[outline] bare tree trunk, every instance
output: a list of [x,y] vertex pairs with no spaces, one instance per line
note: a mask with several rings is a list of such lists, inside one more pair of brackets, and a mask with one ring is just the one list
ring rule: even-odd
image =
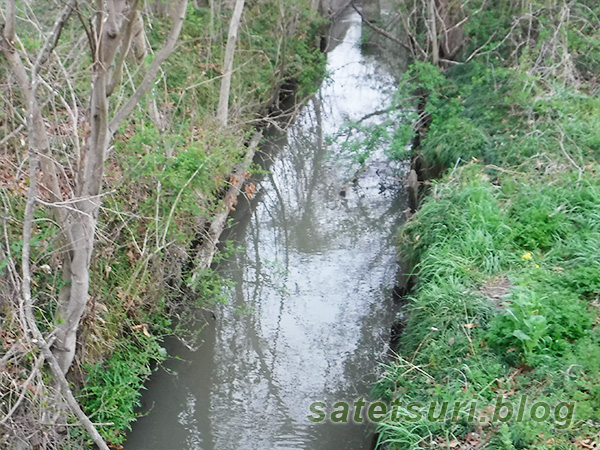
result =
[[214,42],[216,35],[215,30],[215,26],[216,6],[215,4],[216,0],[209,0],[210,12],[209,25],[210,43],[207,50],[207,59],[210,60],[212,59],[212,42]]
[[[174,49],[183,24],[188,0],[181,0],[169,3],[169,11],[173,19],[172,28],[162,47],[145,73],[139,86],[112,119],[109,118],[109,99],[120,79],[120,72],[131,43],[133,24],[130,20],[135,17],[139,0],[109,0],[96,2],[98,20],[95,29],[87,30],[93,59],[89,112],[87,119],[90,126],[89,138],[84,137],[83,150],[76,164],[75,194],[73,200],[65,201],[61,193],[55,158],[50,147],[47,129],[36,87],[39,81],[38,72],[43,64],[50,56],[59,38],[63,26],[77,2],[70,0],[63,9],[40,53],[35,58],[27,57],[35,62],[30,74],[13,44],[16,40],[15,25],[16,9],[15,0],[8,0],[5,9],[6,22],[0,40],[0,51],[7,61],[19,87],[27,108],[27,128],[32,147],[39,156],[43,172],[43,186],[52,203],[55,219],[61,230],[63,253],[62,277],[65,283],[61,290],[55,318],[57,323],[56,338],[52,351],[58,365],[63,374],[67,372],[75,355],[77,331],[87,304],[90,281],[90,264],[94,246],[96,225],[101,203],[104,164],[109,146],[116,129],[131,113],[142,98],[151,88],[160,66]],[[120,48],[122,52],[117,60],[117,53]]]
[[436,7],[435,0],[428,0],[428,15],[427,13],[428,29],[430,38],[431,50],[432,62],[435,66],[439,66],[439,47],[437,31],[437,20]]
[[160,66],[173,50],[183,24],[188,0],[181,0],[173,8],[173,27],[162,48],[158,53],[139,86],[119,112],[109,121],[107,88],[110,74],[109,70],[115,58],[123,28],[125,0],[107,1],[106,19],[97,37],[98,47],[98,58],[94,66],[94,73],[92,83],[90,117],[91,132],[80,168],[76,194],[77,196],[76,211],[73,215],[71,228],[72,244],[69,256],[70,260],[71,284],[64,289],[68,290],[68,302],[58,306],[58,312],[63,321],[57,331],[54,353],[63,373],[67,372],[75,355],[77,331],[87,304],[89,288],[89,272],[97,219],[101,204],[102,181],[106,154],[113,135],[121,122],[126,119],[142,98],[151,88]]
[[126,24],[124,34],[121,39],[120,50],[115,62],[107,89],[107,96],[111,96],[117,86],[121,84],[124,63],[130,51],[133,36],[134,26],[135,25],[138,11],[139,1],[135,0],[126,18]]
[[[37,73],[46,58],[46,53],[51,53],[60,35],[62,27],[68,18],[75,3],[74,1],[67,4],[55,24],[53,31],[38,55],[30,77],[27,73],[20,57],[16,52],[14,45],[16,38],[15,26],[16,8],[14,0],[8,0],[6,10],[6,23],[0,39],[0,51],[7,60],[19,85],[26,104],[29,147],[30,185],[28,190],[23,229],[22,270],[21,294],[19,304],[19,314],[24,334],[31,344],[36,342],[41,346],[42,354],[36,364],[32,375],[39,369],[45,360],[47,360],[69,405],[87,430],[99,449],[108,450],[108,447],[89,419],[81,409],[73,396],[62,370],[50,350],[47,342],[37,326],[33,312],[33,302],[31,292],[31,279],[30,254],[35,205],[37,200],[37,183],[38,157],[42,157],[42,166],[44,170],[44,176],[51,199],[55,202],[62,200],[57,177],[40,105],[36,95],[36,88],[38,81]],[[57,220],[64,222],[66,217],[61,209],[55,211]]]
[[100,198],[104,168],[104,156],[109,144],[108,89],[110,77],[110,70],[120,43],[126,3],[124,0],[108,2],[106,11],[98,11],[104,15],[105,20],[97,38],[98,46],[97,57],[93,69],[91,96],[90,119],[91,133],[86,147],[84,148],[76,186],[77,199],[71,221],[72,242],[69,253],[66,257],[70,259],[71,283],[65,289],[69,290],[68,301],[58,305],[57,318],[60,322],[54,347],[54,354],[63,372],[67,372],[75,355],[77,331],[87,304],[89,288],[89,272],[97,218],[101,202]]
[[234,58],[238,31],[245,2],[245,0],[236,0],[235,6],[230,23],[228,37],[225,54],[223,68],[223,75],[220,92],[219,102],[217,112],[217,120],[225,127],[228,122],[229,96],[230,92]]
[[[144,64],[148,56],[148,47],[146,41],[146,34],[144,28],[144,21],[139,11],[138,10],[133,20],[133,42],[136,59],[141,70],[141,76],[144,77],[146,73]],[[147,108],[150,119],[161,132],[165,130],[165,123],[159,111],[155,96],[153,90],[149,93],[149,97],[147,100]]]

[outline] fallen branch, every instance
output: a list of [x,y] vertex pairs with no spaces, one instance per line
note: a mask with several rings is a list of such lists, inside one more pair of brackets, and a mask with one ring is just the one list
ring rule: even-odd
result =
[[194,266],[199,270],[192,276],[192,282],[194,281],[197,273],[208,268],[211,264],[217,249],[217,245],[221,234],[225,228],[230,211],[229,205],[232,205],[240,192],[245,181],[244,172],[247,171],[254,157],[255,151],[262,136],[260,131],[253,136],[248,145],[248,149],[243,160],[233,172],[234,181],[223,198],[222,203],[224,206],[224,210],[216,215],[213,219],[204,236],[204,241],[198,249],[195,258],[196,263]]

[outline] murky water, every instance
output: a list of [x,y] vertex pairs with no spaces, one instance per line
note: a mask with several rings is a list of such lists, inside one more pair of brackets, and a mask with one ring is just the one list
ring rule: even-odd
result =
[[368,394],[379,361],[385,360],[389,330],[395,311],[391,294],[396,273],[393,239],[406,204],[405,196],[397,191],[400,168],[393,167],[377,154],[368,161],[366,169],[356,174],[356,166],[338,142],[332,143],[330,137],[338,134],[346,120],[355,120],[387,107],[395,82],[379,55],[364,56],[360,51],[361,27],[359,16],[349,12],[332,30],[340,40],[327,57],[330,76],[284,137],[272,138],[263,158],[271,173],[263,177],[255,200],[238,205],[236,224],[228,237],[240,243],[242,251],[220,265],[219,271],[237,283],[230,293],[230,304],[217,307],[216,320],[210,320],[202,333],[203,343],[196,352],[174,343],[170,350],[181,358],[167,363],[168,371],[160,370],[152,377],[142,403],[148,414],[136,423],[127,443],[126,450],[355,449],[370,449],[371,435],[365,425],[313,424],[307,420],[310,402],[322,401],[331,406],[337,401],[350,401]]

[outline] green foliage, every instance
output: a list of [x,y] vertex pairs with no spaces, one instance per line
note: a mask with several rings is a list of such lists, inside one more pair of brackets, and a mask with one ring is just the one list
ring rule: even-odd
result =
[[319,36],[326,23],[322,18],[317,17],[316,13],[311,8],[307,2],[300,10],[300,28],[293,38],[290,43],[290,50],[293,55],[286,68],[287,72],[286,81],[297,84],[299,97],[303,98],[317,91],[321,82],[326,76],[326,55],[320,51]]
[[[509,422],[510,432],[496,424],[487,430],[492,448],[538,448],[540,434],[553,437],[559,446],[592,432],[589,425],[596,422],[600,404],[598,367],[600,350],[597,303],[600,288],[597,234],[600,229],[597,195],[600,184],[592,173],[579,177],[567,171],[549,175],[512,172],[498,175],[493,181],[486,174],[489,170],[477,163],[470,163],[432,185],[431,195],[399,234],[400,253],[405,260],[416,263],[417,285],[409,302],[405,327],[396,352],[404,358],[394,362],[373,390],[373,396],[389,400],[395,395],[422,402],[440,401],[459,402],[479,400],[478,414],[495,399],[498,392],[514,392],[555,405],[563,401],[577,401],[576,419],[563,427],[555,422]],[[443,439],[450,434],[461,440],[477,426],[473,423],[447,420],[435,423],[407,424],[388,421],[380,425],[380,441],[392,449],[416,448],[432,439]],[[547,221],[531,219],[529,213],[543,207],[562,216],[548,228]],[[550,240],[539,246],[539,227],[543,227]],[[489,298],[498,286],[504,285],[502,298]],[[564,375],[576,365],[578,374]]]
[[[401,83],[394,107],[406,111],[406,104],[416,98],[425,103],[426,119],[421,117],[419,123],[429,122],[428,131],[418,151],[428,167],[451,167],[460,160],[467,162],[474,158],[496,165],[516,165],[542,153],[565,164],[582,164],[587,157],[600,155],[600,110],[598,98],[558,83],[549,84],[526,72],[500,66],[491,62],[475,60],[451,69],[447,79],[431,64],[419,62],[412,65]],[[401,116],[394,112],[388,117],[397,129],[389,134],[395,136],[394,148],[406,148],[414,134],[407,132],[417,118],[414,114]]]
[[500,392],[505,398],[522,394],[554,405],[566,400],[577,402],[574,422],[567,424],[527,421],[483,428],[475,424],[450,422],[412,426],[387,421],[380,425],[380,442],[390,449],[420,448],[446,441],[450,434],[462,443],[469,431],[477,430],[487,448],[509,449],[540,448],[573,448],[575,443],[596,436],[600,403],[598,301],[600,290],[600,184],[595,176],[600,155],[600,112],[595,79],[599,65],[598,2],[547,3],[540,0],[501,3],[478,0],[462,5],[468,20],[463,24],[469,39],[463,51],[463,61],[476,50],[480,55],[442,71],[424,62],[413,63],[403,81],[394,105],[405,110],[407,103],[423,114],[408,113],[387,136],[396,136],[396,148],[407,147],[413,136],[412,127],[417,124],[422,132],[418,154],[426,169],[453,170],[441,180],[431,182],[428,198],[399,234],[399,253],[408,267],[413,267],[418,280],[407,307],[408,320],[397,350],[402,359],[393,362],[374,389],[374,396],[390,399],[394,394],[422,401],[480,401],[484,407]]
[[130,423],[136,419],[135,408],[140,406],[140,388],[152,372],[151,363],[165,360],[166,350],[160,346],[156,339],[139,335],[137,340],[123,340],[117,344],[117,348],[107,361],[85,368],[88,374],[85,385],[81,392],[79,399],[88,415],[92,421],[106,423],[111,422],[115,425],[101,427],[99,431],[106,440],[115,446],[124,442],[124,431],[130,429]]
[[[418,215],[404,226],[399,236],[400,252],[410,266],[420,262],[421,273],[424,267],[435,269],[436,264],[426,265],[426,258],[430,255],[434,257],[432,249],[445,249],[452,245],[445,253],[454,255],[460,261],[466,261],[471,269],[466,273],[477,277],[477,272],[482,271],[488,275],[499,271],[516,257],[510,250],[512,229],[506,222],[503,211],[499,206],[501,200],[499,189],[490,183],[489,178],[481,172],[478,165],[464,167],[464,176],[449,183],[436,183],[432,188],[437,201],[429,201],[422,205]],[[463,234],[468,241],[456,243],[453,238],[458,234]],[[460,266],[466,265],[461,262]]]
[[434,161],[444,167],[452,166],[461,160],[468,161],[474,158],[479,158],[485,151],[488,144],[488,139],[484,132],[468,119],[456,117],[452,117],[446,120],[434,120],[424,142],[422,144],[422,154],[427,161]]
[[499,347],[505,351],[512,348],[517,348],[524,356],[525,360],[530,361],[535,353],[541,352],[552,344],[548,321],[542,313],[542,305],[535,292],[524,290],[518,290],[514,289],[506,304],[506,308],[503,314],[491,321],[489,332],[487,336],[488,341],[492,347]]
[[[282,84],[297,88],[301,96],[313,92],[325,73],[325,56],[320,52],[318,39],[326,22],[316,14],[307,0],[279,3],[268,0],[259,0],[246,4],[237,42],[230,98],[231,111],[240,120],[252,118],[256,111],[267,106],[274,98],[275,90]],[[191,117],[213,116],[218,103],[223,61],[230,15],[230,9],[221,8],[221,14],[216,14],[211,29],[210,12],[208,8],[196,8],[190,5],[182,32],[180,50],[172,55],[165,65],[168,95],[167,105],[183,121]],[[152,42],[160,42],[165,31],[165,25],[158,21],[149,37]]]
[[500,426],[498,440],[498,444],[501,444],[496,448],[504,450],[516,450],[516,448],[513,444],[513,440],[511,434],[509,426],[505,424]]
[[418,95],[429,99],[427,106],[432,113],[439,106],[442,96],[449,85],[449,81],[440,69],[429,62],[415,61],[403,76],[402,84],[406,92],[413,92],[418,91]]
[[231,287],[231,283],[228,281],[221,278],[214,272],[210,269],[206,269],[205,271],[195,274],[195,278],[188,283],[193,290],[198,296],[198,306],[213,306],[219,303],[227,303],[228,296],[225,288]]

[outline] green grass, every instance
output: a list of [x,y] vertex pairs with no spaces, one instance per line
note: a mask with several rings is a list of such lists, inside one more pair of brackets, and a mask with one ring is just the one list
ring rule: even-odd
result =
[[[475,2],[472,7],[481,9],[464,24],[468,39],[463,57],[478,48],[483,52],[468,63],[452,65],[443,71],[424,61],[413,64],[403,78],[396,102],[399,109],[389,119],[397,124],[395,135],[390,138],[391,154],[402,156],[416,118],[413,112],[406,121],[406,104],[417,98],[426,106],[420,119],[426,130],[415,156],[427,174],[447,173],[427,186],[427,196],[420,209],[399,233],[399,252],[407,267],[414,267],[417,282],[406,303],[406,323],[397,348],[397,357],[373,389],[374,397],[389,400],[399,396],[406,402],[479,402],[474,422],[462,415],[456,420],[397,422],[390,415],[379,427],[379,441],[386,450],[436,447],[512,449],[585,448],[599,444],[600,412],[600,171],[600,100],[597,94],[598,28],[587,21],[598,14],[598,2],[553,3],[534,0],[526,2]],[[576,403],[572,421],[480,421],[500,397],[512,402],[524,395],[555,406],[565,401]],[[555,8],[565,7],[581,27],[559,24]],[[530,8],[539,27],[534,37],[525,22],[514,22]],[[563,72],[560,61],[567,53],[574,67]],[[560,55],[546,49],[561,44]],[[499,41],[511,31],[511,38]]]
[[[166,350],[159,345],[156,340],[139,333],[135,339],[122,340],[116,343],[117,348],[106,361],[85,367],[88,374],[85,385],[80,394],[79,399],[87,410],[92,421],[100,423],[112,423],[113,425],[100,427],[99,430],[106,441],[113,445],[121,445],[125,439],[124,432],[130,429],[130,424],[136,416],[136,408],[140,406],[141,393],[140,388],[151,373],[151,361],[163,361],[167,354]],[[89,441],[87,445],[93,444]]]
[[[566,448],[571,442],[595,436],[600,408],[600,330],[597,325],[600,288],[600,183],[592,168],[581,177],[572,171],[561,171],[547,177],[530,173],[502,174],[492,181],[481,163],[470,163],[432,185],[430,196],[419,211],[400,233],[400,253],[417,264],[418,283],[409,301],[407,325],[396,351],[403,358],[391,365],[374,390],[375,396],[390,400],[399,394],[406,401],[464,401],[479,400],[481,409],[492,403],[500,391],[513,398],[523,394],[552,404],[573,400],[577,402],[574,423],[564,431],[551,422],[511,423],[508,431],[496,423],[482,428],[465,421],[422,422],[417,424],[395,423],[390,419],[379,427],[380,439],[391,449],[417,448],[446,440],[466,440],[469,432],[477,432],[488,446],[500,448],[557,448]],[[503,298],[491,298],[485,293],[500,280],[509,280]],[[505,179],[510,189],[503,188]],[[545,444],[552,437],[554,444]]]

